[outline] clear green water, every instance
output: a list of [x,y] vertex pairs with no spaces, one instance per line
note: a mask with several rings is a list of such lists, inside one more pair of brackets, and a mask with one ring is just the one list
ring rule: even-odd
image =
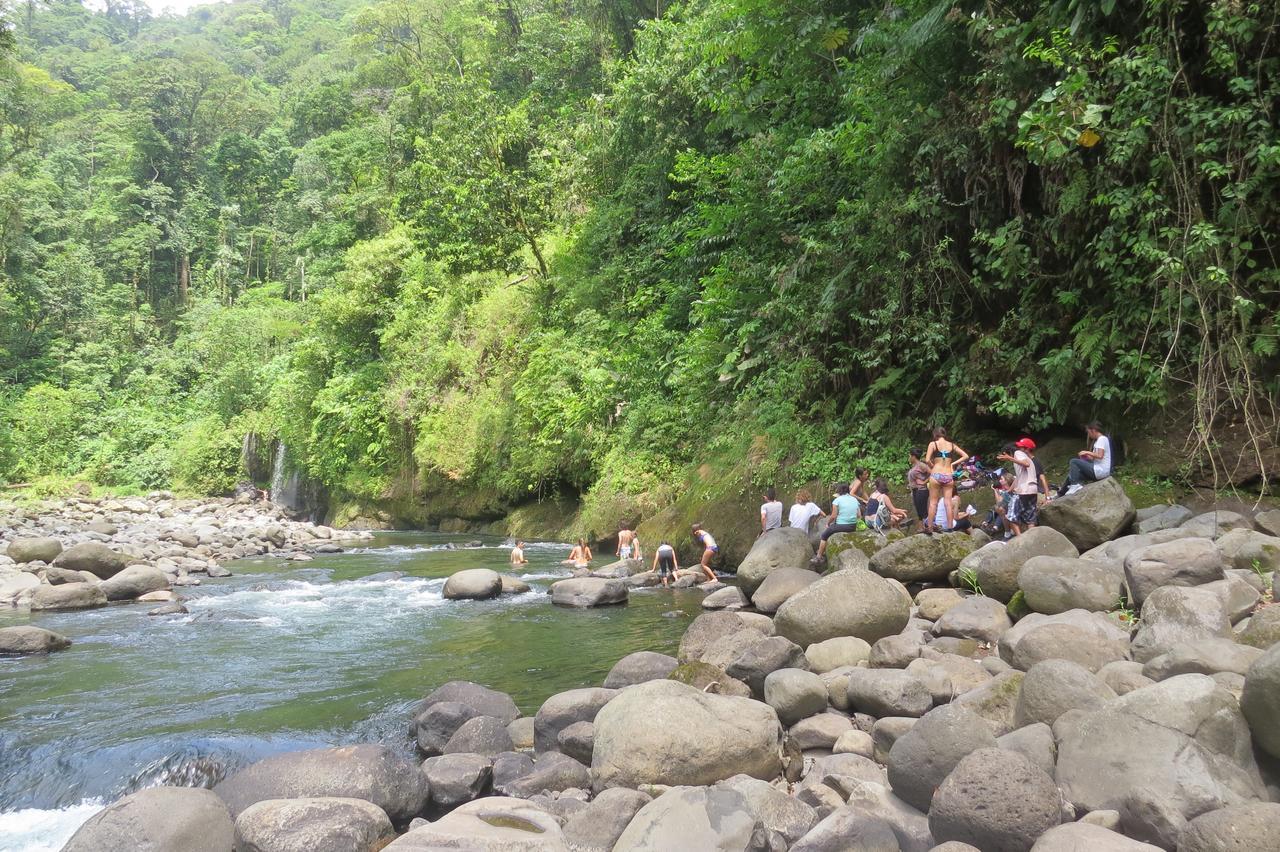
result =
[[382,535],[369,547],[304,563],[249,559],[229,566],[237,575],[183,590],[191,614],[148,618],[149,604],[127,604],[92,611],[40,614],[0,611],[0,625],[31,623],[64,633],[74,640],[71,649],[46,657],[0,658],[0,847],[5,847],[4,816],[25,809],[57,809],[91,799],[111,800],[139,787],[157,783],[207,784],[238,765],[277,751],[356,741],[381,741],[410,752],[407,722],[413,702],[450,679],[470,679],[510,693],[527,715],[555,691],[599,684],[616,659],[636,650],[672,651],[701,600],[700,592],[636,591],[625,606],[578,611],[553,607],[544,591],[552,580],[567,573],[557,562],[567,554],[567,546],[533,544],[527,552],[532,563],[513,574],[525,575],[534,592],[485,602],[442,600],[443,578],[462,568],[485,567],[508,571],[507,549],[493,538],[482,548],[441,549],[446,543],[476,540],[474,536],[398,533]]

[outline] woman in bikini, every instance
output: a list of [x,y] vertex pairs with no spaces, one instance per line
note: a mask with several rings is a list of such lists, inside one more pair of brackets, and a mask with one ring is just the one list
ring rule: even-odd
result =
[[961,448],[949,440],[945,428],[939,426],[933,430],[933,439],[928,446],[924,460],[931,470],[928,484],[929,496],[929,507],[924,530],[927,534],[934,532],[936,527],[935,521],[939,502],[943,501],[947,529],[951,528],[954,523],[952,498],[955,492],[954,473],[956,466],[968,458],[968,454]]
[[562,564],[570,564],[577,568],[587,568],[593,557],[592,553],[584,538],[579,538],[577,544],[572,550],[568,559]]

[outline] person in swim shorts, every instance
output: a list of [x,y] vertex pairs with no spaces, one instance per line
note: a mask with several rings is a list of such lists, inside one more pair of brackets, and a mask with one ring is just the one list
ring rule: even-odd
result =
[[642,559],[639,547],[638,536],[625,522],[621,527],[618,534],[618,545],[616,554],[620,560],[637,559]]
[[928,446],[923,460],[930,470],[930,476],[928,484],[929,494],[929,508],[924,531],[931,534],[936,527],[935,517],[937,513],[939,503],[942,503],[947,521],[946,528],[950,529],[955,522],[952,516],[953,498],[955,494],[954,476],[956,467],[968,458],[968,454],[961,448],[949,440],[946,429],[942,427],[936,427],[933,431],[933,439]]
[[696,523],[692,525],[692,533],[694,540],[704,548],[700,564],[701,569],[707,577],[708,581],[712,582],[718,579],[710,566],[711,562],[719,552],[718,546],[713,536],[707,531],[702,528],[701,524]]
[[669,578],[674,578],[676,572],[679,568],[675,550],[669,543],[662,541],[656,550],[653,561],[653,570],[657,572],[664,588],[668,587]]

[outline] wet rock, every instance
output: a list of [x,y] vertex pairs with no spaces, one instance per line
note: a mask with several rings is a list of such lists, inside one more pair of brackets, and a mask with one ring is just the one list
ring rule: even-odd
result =
[[226,806],[217,795],[205,789],[170,787],[151,787],[126,796],[88,819],[63,847],[63,852],[107,852],[111,850],[146,852],[226,852],[234,843],[233,821]]
[[1108,477],[1098,482],[1086,484],[1077,493],[1058,498],[1044,505],[1040,511],[1041,524],[1059,531],[1081,551],[1086,551],[1120,535],[1130,526],[1136,514],[1133,504],[1115,477]]
[[705,596],[701,603],[703,609],[713,610],[722,609],[734,610],[746,607],[749,603],[740,589],[734,586],[725,586]]
[[935,793],[929,815],[929,825],[935,839],[941,841],[953,840],[968,843],[987,852],[1027,852],[1039,836],[1061,822],[1061,803],[1058,790],[1051,778],[1020,754],[995,748],[984,748],[972,752],[960,760]]
[[640,651],[625,656],[616,663],[607,675],[603,684],[605,688],[616,689],[658,679],[666,679],[679,663],[674,657],[649,651]]
[[303,798],[262,801],[247,808],[235,821],[235,849],[239,852],[375,852],[394,836],[394,830],[387,816],[380,808],[364,800],[344,798]]
[[751,597],[753,605],[762,613],[774,613],[787,600],[819,579],[821,575],[807,568],[777,568],[769,573],[755,590]]
[[825,576],[791,597],[778,609],[774,622],[778,634],[803,647],[840,636],[854,636],[870,643],[902,631],[909,619],[910,600],[904,600],[897,588],[886,580],[868,571],[848,570]]
[[48,653],[65,649],[71,645],[71,640],[61,634],[39,627],[23,625],[23,626],[0,627],[0,655],[22,655],[40,653]]
[[147,616],[159,616],[181,614],[186,614],[190,612],[183,604],[176,602],[172,602],[153,609],[147,612]]
[[748,597],[752,596],[772,573],[780,569],[806,569],[814,553],[807,534],[803,531],[788,527],[783,527],[765,533],[756,539],[750,550],[737,569],[737,577],[742,590]]
[[455,573],[447,579],[442,591],[442,596],[448,600],[469,599],[486,599],[498,596],[502,589],[501,576],[495,571],[488,569],[466,569]]
[[84,609],[105,606],[108,601],[106,595],[98,586],[85,583],[57,585],[39,585],[33,588],[30,600],[31,611]]
[[507,730],[507,725],[501,718],[488,716],[475,716],[464,721],[448,740],[443,749],[443,754],[469,753],[491,756],[514,750],[515,746]]
[[1120,601],[1123,592],[1124,572],[1123,564],[1117,560],[1100,560],[1046,556],[1037,556],[1026,561],[1019,571],[1017,582],[1023,592],[1026,604],[1036,613],[1055,614],[1077,609],[1098,612],[1110,610]]
[[567,852],[568,848],[560,823],[551,815],[525,801],[510,798],[488,797],[462,805],[437,821],[420,826],[401,836],[385,848],[387,852],[437,852],[444,849],[456,849],[471,852]]
[[62,551],[62,544],[58,539],[50,537],[20,537],[10,541],[5,552],[8,557],[15,563],[20,564],[38,561],[51,564]]

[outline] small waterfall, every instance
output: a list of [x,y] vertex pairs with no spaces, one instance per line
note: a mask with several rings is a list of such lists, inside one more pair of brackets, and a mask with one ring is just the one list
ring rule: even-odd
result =
[[283,442],[279,442],[276,447],[273,462],[270,490],[270,498],[273,503],[289,510],[297,511],[304,508],[300,499],[300,477],[298,472],[290,470],[286,464],[287,448]]

